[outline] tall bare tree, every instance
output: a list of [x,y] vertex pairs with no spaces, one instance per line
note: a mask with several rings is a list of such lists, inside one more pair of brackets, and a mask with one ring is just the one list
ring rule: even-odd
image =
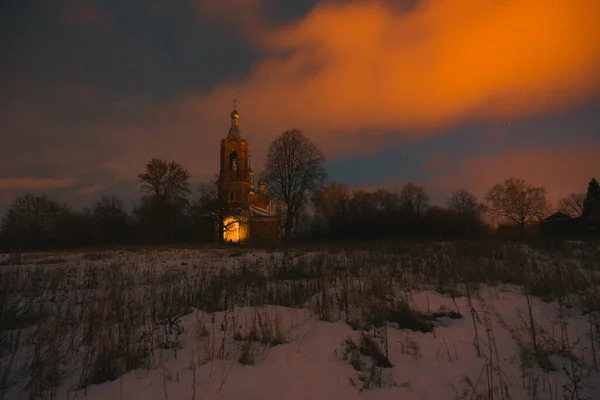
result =
[[461,217],[471,217],[480,218],[485,208],[482,204],[478,203],[476,197],[466,189],[460,188],[452,193],[447,202],[447,207]]
[[572,217],[577,217],[581,216],[583,212],[586,195],[583,193],[572,193],[566,197],[559,200],[558,205],[558,210]]
[[173,161],[168,162],[162,159],[153,158],[146,164],[144,173],[137,174],[142,190],[151,198],[169,203],[175,203],[184,201],[191,192],[189,180],[191,176],[188,171],[179,164]]
[[198,185],[199,199],[198,197],[197,206],[204,212],[210,212],[215,209],[218,205],[219,201],[218,196],[218,189],[216,181],[206,181],[208,182],[203,182]]
[[[482,227],[483,227],[482,216],[485,210],[485,206],[479,203],[474,195],[464,188],[460,188],[452,193],[447,202],[448,209],[457,217],[456,226],[459,230],[468,236],[477,231],[481,231]],[[438,213],[438,216],[443,215],[443,213]]]
[[546,189],[542,187],[535,187],[528,184],[523,180],[515,178],[510,178],[493,186],[486,195],[487,209],[494,216],[505,222],[518,224],[520,231],[521,240],[524,236],[525,226],[542,219],[547,212]]
[[128,222],[128,216],[122,201],[116,197],[112,196],[104,196],[95,203],[87,212],[92,221],[94,238],[97,243],[106,244],[110,244],[123,243],[127,236]]
[[288,239],[292,237],[294,232],[296,217],[302,205],[308,202],[313,195],[324,186],[328,176],[324,167],[325,157],[315,144],[305,137],[301,131],[296,129],[283,132],[270,144],[267,157],[265,178],[270,191],[276,199],[284,203],[286,207],[285,233],[283,238]]
[[416,185],[409,181],[402,189],[400,193],[400,203],[402,207],[416,215],[421,215],[425,213],[428,207],[429,203],[429,197],[426,193],[423,187]]
[[345,184],[334,182],[330,182],[324,187],[315,193],[313,200],[315,210],[319,218],[326,222],[335,214],[341,203],[348,200],[351,193],[349,188]]
[[313,223],[314,232],[329,234],[331,233],[331,225],[333,220],[344,214],[345,209],[351,197],[351,191],[347,186],[341,183],[334,182],[330,182],[325,186],[316,192],[312,200],[315,213]]
[[156,158],[152,158],[145,166],[145,172],[138,174],[138,178],[141,188],[145,193],[143,200],[149,208],[155,222],[165,230],[170,231],[171,241],[174,241],[175,231],[175,224],[178,214],[180,215],[188,204],[187,195],[191,194],[190,187],[190,175],[188,171],[179,164],[173,161],[168,161]]
[[2,220],[0,229],[9,240],[12,248],[19,250],[26,248],[40,248],[56,246],[66,241],[65,233],[66,223],[71,213],[66,205],[60,204],[44,195],[37,196],[27,193],[14,199],[8,211]]
[[378,189],[372,193],[374,204],[373,204],[376,211],[380,213],[391,213],[398,210],[402,205],[402,201],[399,194],[396,192],[391,192],[387,190],[383,189]]
[[236,227],[236,225],[244,222],[243,217],[239,216],[231,215],[227,205],[219,201],[218,194],[218,188],[216,180],[199,183],[198,189],[199,196],[197,201],[193,205],[193,216],[197,219],[204,218],[208,218],[211,223],[215,225],[218,232],[218,238],[219,242],[223,242],[225,233],[229,232]]

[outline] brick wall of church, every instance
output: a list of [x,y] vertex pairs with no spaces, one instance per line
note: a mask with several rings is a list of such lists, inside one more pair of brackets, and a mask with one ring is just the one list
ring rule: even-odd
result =
[[272,204],[270,196],[266,195],[255,194],[251,194],[249,197],[249,205],[265,209],[270,209],[270,208]]
[[278,218],[252,218],[250,221],[250,241],[254,244],[276,244],[280,243],[280,228]]

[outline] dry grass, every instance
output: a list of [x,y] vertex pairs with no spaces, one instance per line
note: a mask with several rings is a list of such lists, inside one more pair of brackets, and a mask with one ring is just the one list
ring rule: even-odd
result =
[[[212,269],[191,258],[177,268],[166,268],[158,256],[146,255],[138,262],[132,260],[115,262],[101,253],[86,253],[82,265],[64,264],[66,259],[54,256],[37,260],[36,264],[23,266],[5,265],[0,268],[0,393],[6,393],[11,387],[28,383],[32,397],[48,396],[69,377],[76,376],[74,389],[115,379],[131,369],[157,367],[155,349],[171,352],[177,358],[181,347],[181,318],[197,308],[207,315],[240,307],[274,305],[296,308],[310,308],[320,319],[328,321],[344,320],[358,329],[387,329],[389,323],[401,328],[424,332],[433,331],[440,318],[458,318],[462,315],[453,309],[434,314],[413,308],[409,297],[397,295],[415,290],[434,289],[453,298],[472,295],[480,285],[514,284],[522,287],[531,298],[568,300],[590,312],[600,311],[598,290],[600,250],[595,245],[577,244],[551,248],[524,248],[512,245],[467,243],[427,245],[389,243],[363,249],[335,248],[328,252],[317,248],[314,252],[289,249],[284,252],[266,253],[266,258],[252,259],[243,257],[245,249],[223,254],[236,259],[232,267]],[[288,342],[277,316],[258,313],[247,329],[221,331],[214,321],[198,320],[193,365],[220,357],[226,358],[225,340],[240,342],[237,360],[245,364],[257,363],[258,345],[269,347]],[[364,334],[359,345],[359,354],[367,353],[374,361],[365,385],[376,385],[379,381],[377,368],[387,368],[385,349],[378,351]],[[523,357],[530,357],[527,348],[539,358],[549,347],[547,338],[536,330],[536,321],[526,317],[524,327],[533,344],[524,344]],[[482,329],[475,341],[478,350],[494,369],[493,348],[486,350],[482,344],[486,332]],[[405,351],[417,359],[419,350],[406,343]],[[354,359],[353,366],[362,370],[360,359]],[[237,324],[231,319],[225,322],[231,328]],[[571,374],[578,377],[577,367],[575,363]],[[479,324],[471,312],[474,326]],[[559,352],[554,345],[550,353]]]

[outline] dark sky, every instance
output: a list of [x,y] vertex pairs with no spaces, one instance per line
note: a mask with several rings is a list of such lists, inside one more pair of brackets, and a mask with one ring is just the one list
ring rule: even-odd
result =
[[481,197],[494,183],[512,175],[546,187],[551,201],[574,191],[583,192],[590,177],[600,177],[600,31],[597,26],[600,4],[597,0],[570,2],[541,2],[525,0],[326,1],[304,0],[203,0],[51,1],[4,0],[0,7],[0,214],[16,195],[26,192],[45,193],[79,208],[105,195],[117,195],[130,203],[139,197],[135,176],[151,157],[171,158],[190,170],[195,183],[212,177],[217,170],[219,140],[226,135],[234,97],[237,101],[243,135],[249,140],[255,170],[260,170],[269,142],[285,129],[299,128],[325,152],[331,179],[359,188],[400,189],[408,180],[424,186],[438,204],[457,187],[466,187]]

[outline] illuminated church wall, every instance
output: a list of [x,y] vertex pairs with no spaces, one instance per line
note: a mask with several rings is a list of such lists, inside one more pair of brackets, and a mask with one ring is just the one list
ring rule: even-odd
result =
[[226,210],[223,227],[215,227],[217,238],[226,242],[241,243],[246,243],[250,241],[271,242],[280,242],[280,224],[279,217],[272,210],[272,201],[266,190],[266,185],[261,173],[257,192],[254,186],[254,173],[250,164],[250,153],[247,139],[242,138],[239,123],[239,113],[235,109],[230,113],[231,125],[227,137],[221,141],[220,150],[220,174],[217,182],[218,190],[218,197],[221,208]]

